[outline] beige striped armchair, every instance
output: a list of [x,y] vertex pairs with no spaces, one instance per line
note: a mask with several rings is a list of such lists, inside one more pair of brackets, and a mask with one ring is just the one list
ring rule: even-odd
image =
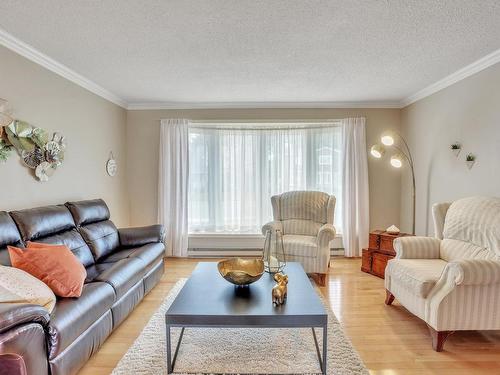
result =
[[433,209],[435,237],[408,237],[395,239],[394,246],[397,254],[395,259],[389,261],[385,272],[386,304],[390,305],[395,298],[408,310],[426,322],[431,333],[433,349],[441,351],[447,337],[456,330],[500,330],[500,198],[472,197],[458,200],[452,203],[434,204]]
[[320,285],[325,285],[330,259],[330,241],[335,238],[336,231],[333,225],[335,205],[336,200],[334,196],[322,192],[312,191],[292,191],[271,197],[274,221],[265,224],[261,229],[264,236],[268,230],[280,230],[283,235],[283,242],[286,259],[288,261],[301,262],[307,274],[312,274]]

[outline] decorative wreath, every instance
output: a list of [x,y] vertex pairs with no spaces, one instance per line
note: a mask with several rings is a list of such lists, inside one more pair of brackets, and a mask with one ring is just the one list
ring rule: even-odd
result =
[[36,177],[41,181],[47,181],[57,168],[63,163],[66,146],[64,137],[58,133],[54,133],[49,138],[49,133],[45,130],[38,127],[34,127],[27,123],[19,120],[13,120],[8,126],[0,126],[0,161],[6,161],[14,148],[18,152],[24,165],[33,170]]

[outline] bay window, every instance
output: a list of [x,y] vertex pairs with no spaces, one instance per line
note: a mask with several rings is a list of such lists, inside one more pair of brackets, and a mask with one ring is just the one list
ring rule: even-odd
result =
[[262,225],[272,219],[271,196],[287,191],[296,190],[313,190],[322,191],[336,196],[335,224],[337,231],[341,232],[342,193],[341,172],[341,149],[342,129],[339,121],[288,123],[192,123],[189,128],[189,166],[188,221],[190,233],[248,234],[260,233]]

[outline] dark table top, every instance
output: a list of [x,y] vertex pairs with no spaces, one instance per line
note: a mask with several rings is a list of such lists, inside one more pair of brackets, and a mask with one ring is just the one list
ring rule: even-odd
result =
[[273,306],[272,299],[272,289],[276,283],[271,275],[266,273],[256,282],[245,288],[238,288],[221,277],[218,271],[216,262],[200,262],[166,313],[166,323],[173,325],[213,326],[268,327],[309,327],[326,325],[327,314],[321,301],[304,271],[300,263],[287,263],[284,273],[289,276],[288,291],[288,297],[286,303],[280,306]]

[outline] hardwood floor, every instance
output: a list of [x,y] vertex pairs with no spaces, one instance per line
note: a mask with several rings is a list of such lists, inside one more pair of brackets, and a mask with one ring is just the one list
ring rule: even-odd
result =
[[[432,350],[429,332],[425,323],[412,315],[399,305],[397,300],[390,306],[384,305],[385,295],[383,280],[360,271],[360,259],[333,258],[326,286],[321,289],[348,336],[372,374],[381,375],[412,374],[452,374],[456,375],[483,374],[500,374],[500,331],[490,332],[457,332],[448,339],[443,352],[437,353]],[[109,374],[116,364],[136,338],[176,281],[180,278],[189,276],[199,259],[166,259],[166,271],[160,283],[153,289],[120,327],[112,333],[97,354],[93,356],[82,370],[79,375],[92,375]]]

